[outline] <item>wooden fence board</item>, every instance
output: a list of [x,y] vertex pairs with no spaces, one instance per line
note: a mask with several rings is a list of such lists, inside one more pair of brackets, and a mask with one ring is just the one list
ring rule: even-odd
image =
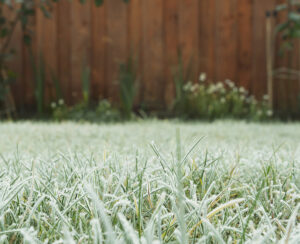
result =
[[[31,56],[35,54],[37,45],[37,38],[38,34],[36,33],[37,17],[39,16],[35,16],[30,18],[29,19],[28,27],[27,28],[29,33],[34,33],[32,37],[32,39],[30,45],[23,43],[22,47],[23,67],[22,76],[25,78],[23,79],[24,85],[24,108],[27,109],[31,109],[32,107],[33,101],[35,101],[35,96],[34,91],[35,83],[33,70]],[[24,34],[23,32],[22,30],[22,34]]]
[[246,0],[242,1],[237,1],[237,15],[238,13],[237,20],[237,60],[238,58],[237,65],[238,69],[237,76],[237,81],[236,81],[239,85],[244,87],[248,90],[252,89],[251,88],[252,75],[249,71],[252,67],[252,62],[251,57],[253,49],[252,48],[252,38],[253,34],[252,29],[252,16],[253,18],[252,0]]
[[71,83],[71,100],[73,104],[75,100],[76,101],[80,101],[82,98],[82,80],[81,78],[82,70],[90,65],[91,49],[91,20],[90,16],[91,12],[91,4],[89,0],[84,4],[82,4],[78,1],[73,1],[72,5],[71,21],[72,19],[71,30]]
[[136,99],[135,103],[137,103],[143,98],[144,84],[142,81],[143,79],[143,50],[142,46],[143,40],[143,32],[142,34],[143,24],[141,20],[142,18],[142,0],[131,0],[128,7],[128,38],[127,42],[128,50],[128,54],[133,60],[137,74],[136,95]]
[[230,79],[236,82],[237,78],[237,30],[237,0],[230,0],[226,1],[221,0],[217,1],[216,14],[217,18],[216,33],[216,38],[217,38],[215,47],[216,51],[216,81],[221,81],[225,79]]
[[191,75],[190,79],[194,81],[196,80],[199,74],[199,42],[198,37],[199,25],[199,21],[197,21],[199,14],[199,0],[187,0],[185,1],[179,1],[179,47],[182,54],[183,62],[186,69],[188,70],[190,68],[187,66],[191,65]]
[[[11,43],[9,45],[9,49],[13,51],[14,55],[14,57],[8,61],[8,65],[9,69],[14,71],[16,75],[16,81],[12,84],[11,88],[11,92],[15,95],[14,99],[16,104],[24,104],[24,95],[23,97],[24,89],[24,82],[22,82],[22,69],[23,65],[22,58],[22,35],[21,26],[19,23],[16,27],[16,31],[14,33],[12,37]],[[9,9],[5,9],[4,13],[7,18],[11,21],[15,18],[15,14],[10,10]],[[20,7],[16,4],[15,3],[14,8],[18,9]]]
[[107,2],[107,29],[108,33],[107,58],[107,72],[106,76],[108,84],[108,92],[110,100],[116,100],[118,97],[118,84],[119,68],[121,64],[126,62],[127,54],[127,5],[123,4],[120,4],[119,0],[111,0]]
[[199,68],[200,72],[206,73],[209,80],[216,80],[215,73],[215,48],[216,40],[215,36],[216,30],[216,2],[209,0],[200,0],[199,3],[199,56],[200,54],[199,61]]
[[174,97],[175,93],[174,82],[174,73],[178,65],[178,1],[170,0],[165,0],[164,5],[164,42],[165,60],[164,64],[165,72],[165,100],[166,104],[170,106]]
[[[289,88],[288,92],[290,95],[290,101],[289,108],[294,112],[298,112],[299,114],[300,104],[300,90],[299,81],[300,77],[294,77]],[[299,57],[300,45],[299,40],[296,40],[294,43],[295,48],[294,52],[291,53],[292,57],[291,56],[292,61],[291,65],[291,69],[295,70],[299,70],[300,63],[299,62]]]
[[105,68],[106,56],[107,34],[106,29],[106,3],[104,6],[98,7],[93,6],[92,11],[92,50],[91,54],[92,58],[91,71],[92,69],[91,86],[92,98],[95,100],[101,98],[99,97],[105,98],[108,96],[107,91],[107,85],[105,78],[106,78],[105,74],[106,74]]
[[53,84],[53,79],[52,75],[58,73],[57,62],[57,31],[57,5],[54,3],[52,7],[52,11],[51,18],[47,18],[43,16],[43,14],[38,15],[41,17],[37,21],[37,26],[40,26],[39,30],[36,32],[42,36],[40,36],[41,42],[37,45],[39,46],[36,54],[37,56],[41,52],[45,65],[46,78],[45,83],[45,89],[46,87],[45,96],[45,104],[49,104],[55,100],[56,94],[55,87]]
[[[289,106],[290,94],[288,94],[290,83],[291,82],[286,79],[280,78],[275,77],[274,81],[275,83],[275,94],[277,102],[276,107],[277,108],[281,110],[283,110]],[[285,53],[284,55],[280,55],[278,50],[274,53],[275,57],[275,67],[278,68],[288,68],[289,64],[288,63],[289,54]],[[285,12],[280,12],[277,17],[275,23],[276,25],[282,22],[283,21],[285,21],[287,16]],[[276,49],[279,50],[283,42],[282,38],[279,35],[277,38],[276,45]],[[278,0],[275,2],[279,3],[282,3],[282,0]]]
[[66,103],[71,104],[71,88],[72,90],[71,83],[71,42],[72,44],[71,35],[71,5],[69,1],[62,1],[58,4],[57,23],[57,32],[58,30],[57,39],[58,37],[57,43],[58,47],[57,52],[58,71],[57,75],[62,92],[62,95]]
[[144,101],[151,106],[159,106],[162,100],[163,96],[163,92],[160,87],[164,81],[164,73],[163,64],[164,60],[163,45],[163,0],[152,0],[150,1],[143,1],[143,20],[144,25],[143,32],[143,77],[145,81],[145,92]]

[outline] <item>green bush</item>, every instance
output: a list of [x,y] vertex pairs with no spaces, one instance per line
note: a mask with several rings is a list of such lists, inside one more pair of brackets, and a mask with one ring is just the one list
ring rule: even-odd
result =
[[256,120],[265,120],[272,117],[273,112],[268,107],[268,97],[265,95],[262,101],[257,101],[254,96],[249,95],[249,93],[244,87],[237,87],[231,80],[226,80],[225,83],[220,82],[216,83],[207,83],[205,75],[203,74],[199,78],[199,83],[194,84],[191,82],[186,83],[183,87],[184,94],[181,100],[174,104],[174,112],[181,115],[181,117],[188,119],[206,119],[210,120],[222,118],[247,119]]
[[58,102],[51,102],[52,114],[52,118],[57,121],[69,120],[76,121],[102,122],[113,122],[120,121],[121,117],[120,113],[117,109],[113,108],[110,102],[104,99],[100,101],[96,108],[90,107],[84,102],[79,103],[74,106],[68,107],[64,102],[61,98]]

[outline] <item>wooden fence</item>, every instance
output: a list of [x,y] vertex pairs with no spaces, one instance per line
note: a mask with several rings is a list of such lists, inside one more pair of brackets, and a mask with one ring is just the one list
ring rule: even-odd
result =
[[[40,10],[32,23],[32,30],[34,34],[33,46],[36,53],[42,52],[46,62],[48,74],[53,73],[59,78],[65,100],[69,103],[73,103],[81,98],[81,72],[84,65],[91,67],[92,73],[91,80],[92,96],[96,98],[101,97],[117,99],[118,95],[118,89],[117,82],[120,63],[124,63],[130,55],[136,60],[138,65],[139,87],[138,102],[157,107],[169,104],[174,96],[174,87],[172,77],[172,71],[178,64],[178,50],[180,50],[186,67],[191,60],[193,69],[194,79],[203,71],[211,80],[216,81],[230,79],[250,90],[254,94],[259,97],[266,93],[266,55],[265,12],[272,9],[281,1],[271,0],[131,0],[128,5],[119,0],[106,0],[103,6],[98,8],[94,6],[93,1],[89,0],[83,6],[76,0],[71,3],[66,0],[61,0],[59,4],[55,5],[51,19],[45,18]],[[33,88],[33,77],[27,48],[22,43],[20,26],[13,38],[12,45],[17,53],[10,65],[19,74],[18,79],[13,88],[17,103],[21,105],[32,104],[34,95]],[[299,82],[285,83],[281,80],[275,82],[275,97],[277,102],[289,104],[295,103],[296,95],[299,91]],[[46,101],[51,101],[54,91],[50,75],[47,75],[47,84]],[[295,69],[299,66],[299,55],[295,55],[293,62]],[[285,59],[276,57],[276,64],[285,64]],[[278,16],[277,22],[284,17]]]

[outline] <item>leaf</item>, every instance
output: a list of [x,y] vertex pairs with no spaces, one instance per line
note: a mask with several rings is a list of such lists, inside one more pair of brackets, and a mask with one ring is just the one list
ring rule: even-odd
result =
[[103,0],[95,0],[95,5],[98,7],[102,5],[103,4]]
[[289,12],[289,19],[293,21],[297,21],[295,22],[300,21],[300,14],[299,14],[295,12],[291,12],[290,14]]
[[285,22],[276,26],[275,31],[276,33],[281,32],[288,28],[289,26],[289,22],[287,22],[289,21]]
[[288,51],[293,50],[293,46],[294,47],[292,42],[287,41],[283,43],[280,48],[279,53],[280,56],[283,56],[286,51]]
[[1,39],[2,38],[7,36],[9,31],[8,30],[7,28],[3,28],[2,30],[1,28],[0,35]]
[[40,7],[45,17],[50,18],[51,18],[51,14],[46,8],[44,5],[40,5],[42,6]]
[[6,22],[6,18],[1,16],[0,19],[0,25],[4,25]]
[[23,29],[25,29],[28,22],[28,19],[26,15],[22,15],[20,19],[22,26]]
[[292,31],[290,37],[293,38],[300,38],[300,29],[296,29]]
[[26,45],[30,45],[31,43],[31,36],[27,34],[24,34],[23,36],[23,40]]
[[29,16],[34,16],[35,14],[35,9],[31,8],[32,9],[26,9],[24,10],[24,14],[28,15]]
[[287,5],[285,4],[280,4],[276,6],[275,10],[278,12],[284,10],[288,9],[287,8]]

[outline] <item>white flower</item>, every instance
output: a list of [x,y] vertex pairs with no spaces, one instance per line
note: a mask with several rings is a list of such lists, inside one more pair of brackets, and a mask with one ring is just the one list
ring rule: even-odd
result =
[[226,102],[226,98],[222,97],[220,101],[221,101],[222,105],[223,104]]
[[59,105],[63,105],[64,104],[64,100],[63,99],[59,99],[58,103]]
[[190,91],[192,88],[192,84],[190,81],[185,84],[187,85],[184,85],[183,90],[186,91]]
[[263,112],[260,110],[258,110],[257,113],[258,116],[261,116]]
[[226,89],[224,87],[220,89],[220,92],[224,94],[226,93]]
[[269,101],[269,95],[265,94],[263,97],[263,99],[267,101],[268,99]]
[[273,111],[272,110],[268,110],[267,112],[267,116],[271,117],[273,115]]
[[231,88],[234,88],[235,86],[234,82],[230,81],[232,80],[227,79],[226,81],[225,79],[225,83]]
[[218,82],[216,86],[217,89],[220,90],[224,87],[223,83],[222,82]]
[[239,89],[240,93],[246,93],[246,91],[244,87],[240,87]]
[[52,109],[56,108],[56,103],[54,102],[51,103],[51,108],[54,108]]
[[207,93],[210,94],[214,93],[216,90],[216,85],[212,84],[208,87]]
[[197,90],[198,86],[198,84],[194,84],[191,88],[191,90],[190,88],[191,92],[195,92]]
[[201,82],[205,82],[207,78],[207,77],[206,73],[201,73],[199,77],[199,81]]

